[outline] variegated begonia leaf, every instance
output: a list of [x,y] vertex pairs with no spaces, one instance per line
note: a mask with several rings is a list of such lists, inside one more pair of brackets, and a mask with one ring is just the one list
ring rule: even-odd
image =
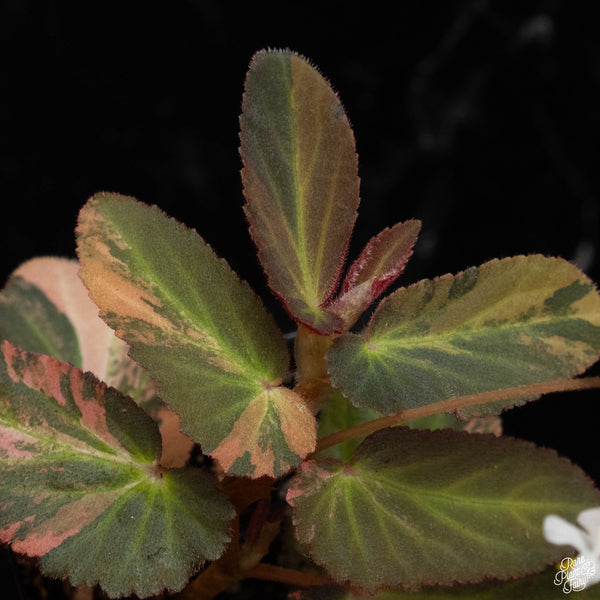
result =
[[371,593],[383,587],[416,589],[425,584],[448,584],[492,578],[507,579],[542,570],[547,564],[561,559],[563,550],[546,543],[541,525],[547,514],[568,515],[572,518],[585,508],[598,505],[600,494],[581,470],[552,451],[521,440],[448,430],[428,431],[397,427],[382,430],[368,437],[358,448],[349,463],[323,457],[304,462],[291,483],[286,499],[293,506],[296,538],[308,547],[311,558],[325,567],[334,580],[351,585]]
[[4,290],[0,291],[0,339],[6,339],[24,350],[46,354],[92,372],[102,381],[131,397],[151,415],[159,424],[163,440],[161,462],[162,467],[176,467],[185,465],[193,446],[192,440],[178,430],[179,418],[160,402],[155,383],[144,369],[129,357],[127,344],[118,338],[98,314],[98,308],[89,297],[88,291],[78,276],[79,261],[57,257],[37,257],[22,264],[12,274]]
[[140,598],[156,594],[165,589],[180,590],[204,561],[219,558],[229,537],[229,524],[234,512],[226,497],[217,489],[216,477],[196,469],[163,470],[158,467],[160,452],[160,435],[156,424],[133,400],[72,365],[47,356],[23,351],[4,340],[0,354],[0,541],[10,543],[16,552],[40,558],[42,572],[50,575],[69,578],[72,584],[100,584],[112,598],[136,593]]
[[338,283],[359,203],[359,179],[354,137],[343,107],[328,82],[306,59],[290,51],[261,51],[254,56],[247,75],[241,116],[240,151],[243,163],[242,178],[247,202],[245,209],[250,225],[250,231],[258,249],[258,255],[272,289],[282,300],[293,318],[325,334],[343,330],[343,320],[325,308]]
[[413,252],[414,246],[421,228],[421,222],[417,220],[409,220],[384,230],[370,240],[348,271],[343,283],[339,297],[330,304],[329,309],[339,315],[345,323],[345,330],[349,329],[360,315],[401,275]]
[[[336,340],[327,354],[332,385],[339,388],[356,406],[370,408],[386,415],[460,396],[571,377],[582,372],[596,361],[600,353],[600,297],[592,282],[576,267],[563,259],[532,255],[491,261],[458,274],[428,280],[397,290],[381,302],[366,328],[357,334],[349,333]],[[495,414],[519,401],[487,404],[460,412],[465,417],[474,414]]]
[[212,454],[229,473],[244,476],[279,476],[287,472],[316,447],[316,421],[300,396],[280,385],[288,373],[289,357],[285,340],[259,299],[231,270],[194,231],[168,217],[160,210],[124,196],[103,193],[93,197],[81,211],[77,229],[79,257],[82,265],[81,276],[106,321],[131,347],[130,354],[159,381],[161,396],[181,417],[182,429],[202,445],[203,453]]
[[156,390],[150,378],[143,369],[127,356],[128,348],[98,316],[98,308],[89,297],[88,291],[78,276],[80,266],[77,260],[55,257],[37,257],[22,264],[13,272],[5,288],[0,294],[0,339],[7,339],[22,349],[45,354],[71,363],[85,371],[91,371],[101,380],[131,397],[143,406],[155,403]]
[[[497,581],[493,580],[474,584],[457,584],[453,586],[434,586],[424,588],[418,592],[413,592],[401,590],[383,590],[373,595],[358,592],[354,592],[338,587],[331,586],[325,587],[313,587],[300,591],[294,592],[288,595],[288,600],[564,600],[566,591],[569,587],[563,588],[559,571],[552,567],[540,573],[509,581]],[[576,593],[577,600],[600,600],[600,585],[587,585]]]
[[[4,288],[0,293],[0,340],[5,339],[28,351],[46,354],[81,367],[83,362],[79,338],[72,320],[66,315],[40,286],[38,281],[31,281],[29,266],[36,261],[50,274],[48,281],[52,281],[58,294],[64,299],[71,298],[70,287],[63,284],[63,273],[73,270],[76,279],[77,262],[71,268],[71,261],[64,259],[50,259],[29,261],[13,272]],[[86,294],[85,303],[91,303]]]

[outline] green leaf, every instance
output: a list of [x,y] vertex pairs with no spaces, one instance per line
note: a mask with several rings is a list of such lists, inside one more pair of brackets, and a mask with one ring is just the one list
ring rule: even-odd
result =
[[232,507],[216,486],[216,478],[193,469],[162,471],[156,466],[160,451],[160,436],[156,424],[134,401],[70,364],[42,355],[25,352],[4,341],[0,352],[0,542],[10,542],[16,552],[41,558],[41,569],[47,574],[69,578],[74,585],[99,583],[112,597],[134,594],[143,597],[159,593],[165,588],[179,591],[204,560],[217,559],[229,537],[229,522],[233,515]]
[[[414,593],[400,590],[384,590],[374,595],[370,595],[347,591],[339,587],[313,588],[289,596],[289,600],[453,600],[564,600],[565,594],[561,585],[555,584],[556,569],[551,568],[534,575],[510,581],[488,581],[476,584],[455,585],[450,587],[434,586]],[[600,600],[600,585],[593,585],[577,592],[576,597],[579,600]]]
[[[320,438],[364,422],[377,419],[380,415],[373,410],[354,407],[338,390],[332,389],[328,396],[323,408],[318,415],[318,437]],[[333,446],[321,452],[320,455],[348,461],[364,437],[360,438],[354,438]]]
[[[600,298],[592,282],[576,267],[562,259],[533,255],[491,261],[453,276],[448,275],[400,289],[381,302],[366,329],[358,334],[347,334],[335,341],[328,353],[332,385],[338,387],[356,406],[369,408],[389,414],[465,395],[570,377],[582,372],[597,360],[600,352]],[[463,417],[470,413],[493,414],[517,402],[487,405],[463,413]]]
[[307,60],[291,51],[261,51],[254,56],[247,75],[241,118],[240,153],[244,164],[242,178],[247,202],[245,209],[250,225],[250,231],[258,249],[258,255],[272,289],[282,299],[292,316],[309,327],[324,333],[343,330],[343,321],[324,307],[336,289],[360,201],[357,160],[353,134],[341,103],[329,84]]
[[288,370],[289,358],[285,340],[257,297],[245,282],[241,281],[194,231],[169,218],[155,206],[149,207],[133,199],[113,194],[97,194],[81,210],[77,231],[79,256],[82,264],[81,276],[106,321],[131,347],[130,354],[159,381],[161,396],[181,417],[182,429],[201,445],[204,452],[217,458],[231,473],[256,477],[283,475],[316,447],[315,419],[298,395],[280,385]]
[[543,539],[542,524],[544,516],[551,513],[573,518],[582,510],[599,504],[600,495],[582,471],[550,450],[537,448],[529,442],[449,430],[431,431],[391,428],[372,434],[358,448],[349,464],[329,459],[307,460],[292,481],[287,498],[293,508],[297,539],[308,547],[313,560],[324,566],[336,581],[347,582],[370,593],[384,586],[415,589],[424,584],[450,584],[456,581],[474,581],[489,577],[508,579],[540,570],[546,565],[561,558],[561,550]]

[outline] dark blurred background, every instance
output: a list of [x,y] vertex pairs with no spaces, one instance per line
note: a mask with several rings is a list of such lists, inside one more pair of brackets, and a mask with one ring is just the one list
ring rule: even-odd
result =
[[[158,206],[198,231],[263,297],[285,330],[293,327],[265,286],[243,218],[238,153],[238,117],[245,71],[254,52],[265,47],[289,47],[311,58],[337,89],[354,127],[360,162],[362,204],[349,258],[379,229],[414,216],[423,220],[423,233],[402,283],[460,270],[496,257],[535,252],[562,256],[575,262],[596,281],[600,280],[597,146],[600,134],[600,44],[593,2],[477,0],[378,2],[263,3],[178,0],[167,2],[84,2],[0,0],[0,196],[2,203],[2,281],[23,261],[39,254],[74,256],[73,232],[78,210],[89,196],[100,190],[117,191]],[[599,391],[551,396],[505,415],[506,432],[553,447],[582,466],[599,483],[600,473],[597,445]]]

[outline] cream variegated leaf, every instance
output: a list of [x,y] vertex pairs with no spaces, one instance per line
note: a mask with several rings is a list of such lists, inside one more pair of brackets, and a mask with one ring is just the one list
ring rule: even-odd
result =
[[[530,255],[491,261],[458,274],[421,281],[411,286],[397,290],[381,302],[366,328],[357,333],[349,333],[336,340],[327,355],[331,380],[355,405],[388,414],[432,404],[461,396],[572,377],[583,372],[598,359],[600,352],[600,297],[594,285],[586,275],[566,260],[538,255]],[[462,410],[460,416],[465,418],[475,414],[497,414],[503,409],[528,400],[524,399],[484,405]]]
[[0,541],[11,545],[16,552],[39,558],[42,571],[49,575],[69,579],[72,584],[100,585],[111,597],[156,595],[166,589],[179,591],[205,561],[219,558],[229,538],[229,523],[234,511],[224,495],[218,490],[216,477],[195,468],[164,470],[158,465],[161,449],[161,438],[156,424],[133,400],[72,365],[47,356],[23,351],[4,340],[0,353]]
[[289,368],[289,358],[285,340],[257,297],[194,231],[168,217],[156,207],[150,207],[130,198],[113,194],[97,194],[82,209],[77,230],[79,258],[82,264],[81,276],[106,321],[131,348],[130,353],[160,384],[161,397],[181,416],[181,429],[202,445],[203,453],[212,454],[232,473],[257,477],[264,475],[280,476],[299,463],[316,445],[316,423],[297,394],[281,386]]

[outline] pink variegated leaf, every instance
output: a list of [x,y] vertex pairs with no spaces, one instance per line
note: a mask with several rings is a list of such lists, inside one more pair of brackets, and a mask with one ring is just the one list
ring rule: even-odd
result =
[[284,338],[258,298],[193,230],[166,216],[160,209],[117,194],[101,193],[90,199],[80,212],[77,231],[79,256],[82,264],[81,276],[104,319],[131,348],[131,356],[160,382],[161,397],[180,415],[183,430],[202,447],[203,452],[216,458],[230,474],[257,477],[265,475],[279,477],[290,470],[316,447],[316,421],[299,395],[281,385],[289,366],[289,356]]
[[414,246],[421,228],[421,222],[417,220],[409,220],[384,230],[370,240],[348,271],[343,283],[340,296],[327,307],[340,316],[345,324],[345,329],[349,329],[360,315],[401,275],[413,252]]
[[174,413],[170,414],[158,397],[157,386],[145,370],[128,355],[129,346],[118,338],[98,314],[99,309],[89,297],[88,291],[78,276],[80,266],[77,260],[55,257],[37,257],[22,264],[13,272],[5,289],[0,292],[0,339],[7,339],[22,349],[47,354],[94,373],[100,380],[131,397],[158,422],[163,436],[163,455],[160,463],[165,467],[177,467],[185,464],[193,446],[193,441],[173,426],[179,422]]
[[141,597],[157,594],[164,589],[180,590],[204,560],[218,558],[229,536],[228,523],[233,515],[231,506],[219,491],[214,477],[193,469],[164,470],[158,467],[161,445],[157,425],[134,401],[72,365],[47,356],[23,351],[4,340],[0,353],[0,541],[11,545],[16,552],[40,558],[42,571],[50,575],[69,578],[73,585],[99,583],[112,598],[134,593]]
[[[10,276],[6,285],[0,292],[0,339],[8,339],[14,344],[24,349],[49,355],[82,367],[82,357],[78,334],[72,321],[41,287],[40,282],[31,277],[28,267],[37,262],[42,263],[47,270],[47,280],[54,283],[55,289],[62,288],[63,275],[70,270],[70,261],[62,259],[36,259],[25,263]],[[53,261],[51,269],[48,261]]]
[[[78,261],[64,258],[50,257],[38,257],[24,263],[16,269],[10,280],[20,279],[40,290],[58,311],[68,319],[75,331],[81,355],[81,362],[74,363],[85,371],[91,371],[101,380],[133,398],[139,403],[152,402],[156,393],[155,385],[141,367],[128,356],[128,345],[116,337],[111,329],[98,315],[99,309],[89,297],[89,293],[78,276],[80,266]],[[31,313],[26,316],[29,326],[38,327],[40,319],[31,320]],[[17,339],[12,342],[30,351],[42,351],[35,348],[28,348]],[[62,355],[54,357],[63,359]]]

